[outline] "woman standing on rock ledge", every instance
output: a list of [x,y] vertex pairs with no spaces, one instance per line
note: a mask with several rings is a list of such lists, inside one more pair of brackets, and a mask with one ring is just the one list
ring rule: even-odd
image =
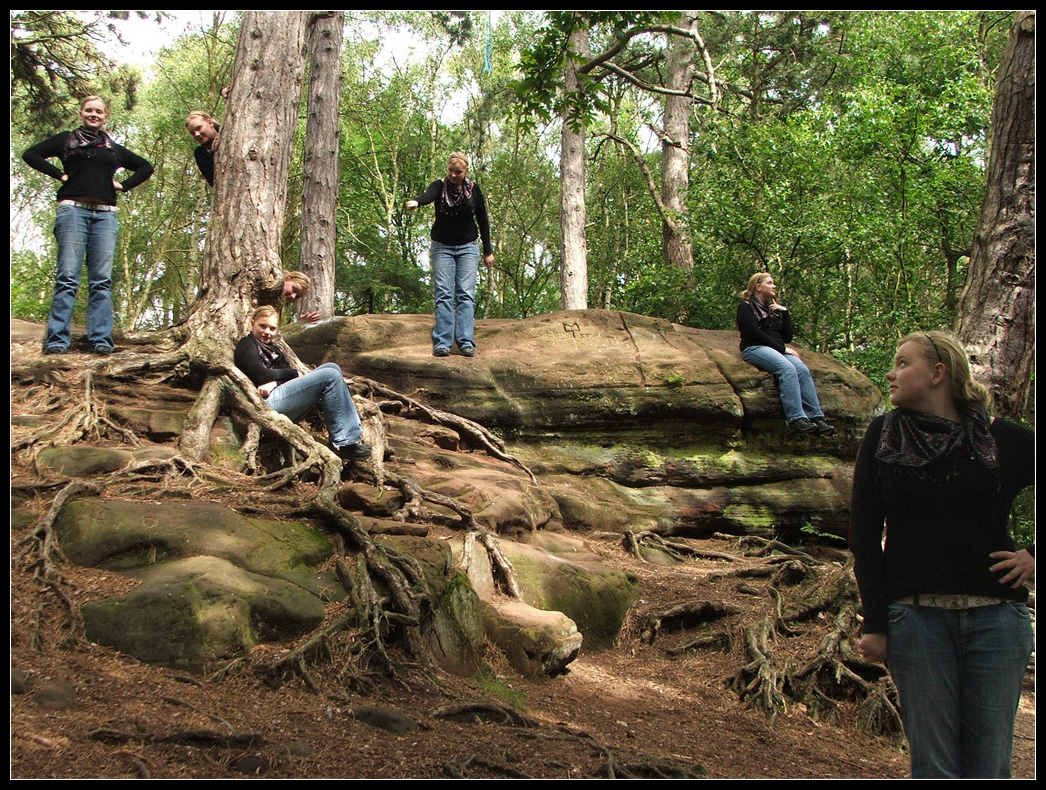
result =
[[469,165],[466,155],[457,151],[449,154],[446,179],[433,181],[424,193],[405,202],[406,210],[412,211],[423,205],[435,203],[435,219],[431,232],[430,260],[435,293],[435,324],[433,332],[433,356],[447,357],[455,341],[462,356],[471,357],[475,355],[474,326],[475,298],[479,258],[477,239],[482,240],[484,261],[488,268],[494,263],[487,209],[483,193],[478,184],[467,176]]
[[1034,546],[1017,550],[1008,528],[1013,500],[1035,477],[1034,432],[1007,420],[991,419],[989,390],[972,380],[965,351],[950,335],[936,332],[911,334],[901,340],[888,379],[892,411],[871,421],[855,464],[849,539],[864,612],[863,632],[857,647],[865,662],[886,662],[899,694],[913,778],[1006,778],[1010,777],[1014,724],[1033,639],[1026,585],[1034,572]]
[[769,271],[753,274],[741,296],[742,301],[737,310],[736,323],[741,335],[740,349],[744,360],[759,369],[773,374],[779,386],[781,400],[788,426],[797,433],[831,435],[835,429],[824,418],[812,376],[795,349],[788,346],[793,336],[791,319],[787,308],[776,301],[776,285]]
[[[92,94],[81,101],[79,114],[81,125],[73,131],[61,132],[27,149],[22,159],[33,168],[61,182],[58,192],[54,230],[57,246],[57,266],[54,289],[44,344],[44,354],[64,354],[70,346],[73,313],[85,259],[88,273],[87,339],[93,354],[109,355],[113,352],[113,306],[111,277],[118,231],[116,210],[117,193],[125,193],[147,180],[153,174],[153,166],[146,160],[113,141],[104,128],[109,112],[106,101]],[[115,172],[121,168],[132,172],[123,182],[114,180]],[[50,162],[51,157],[60,159],[61,169]]]

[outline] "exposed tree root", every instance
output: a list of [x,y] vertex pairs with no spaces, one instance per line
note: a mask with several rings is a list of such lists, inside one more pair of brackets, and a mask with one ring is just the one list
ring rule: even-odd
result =
[[[86,493],[97,495],[102,489],[101,484],[75,481],[65,486],[55,498],[48,512],[36,527],[17,543],[22,550],[15,559],[28,561],[25,570],[32,572],[35,578],[54,593],[61,603],[66,614],[67,632],[65,642],[72,643],[84,639],[84,623],[78,607],[74,604],[67,591],[73,586],[58,565],[67,561],[59,546],[54,530],[54,523],[67,501],[76,496]],[[39,628],[31,641],[38,646],[42,644],[42,635]]]
[[782,691],[784,679],[781,671],[774,666],[771,660],[772,654],[771,641],[774,630],[774,622],[770,617],[764,617],[754,626],[746,629],[745,638],[746,654],[749,660],[729,681],[730,687],[737,693],[740,700],[750,707],[754,707],[763,711],[773,720],[777,713],[784,709],[786,701]]
[[663,629],[682,630],[697,627],[721,618],[739,614],[743,611],[740,607],[704,600],[696,600],[682,603],[650,615],[640,635],[641,641],[651,645]]
[[737,557],[724,552],[711,552],[694,547],[679,541],[669,541],[657,533],[649,530],[636,533],[631,530],[626,530],[623,536],[623,541],[628,552],[639,561],[648,562],[641,552],[645,546],[661,552],[679,561],[696,558],[705,559],[721,560],[731,562],[737,561]]
[[532,471],[516,458],[506,451],[503,441],[481,425],[464,417],[429,407],[368,378],[362,377],[350,377],[350,381],[355,391],[367,391],[393,402],[401,404],[409,410],[407,415],[415,418],[423,417],[432,423],[451,427],[473,444],[486,450],[491,456],[511,464],[526,472],[532,483],[536,484],[537,480]]

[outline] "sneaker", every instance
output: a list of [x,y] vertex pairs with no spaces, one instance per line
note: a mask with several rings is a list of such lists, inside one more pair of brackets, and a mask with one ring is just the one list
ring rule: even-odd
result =
[[818,428],[810,420],[805,417],[801,417],[791,421],[788,424],[792,431],[802,434],[807,434],[817,432]]
[[813,418],[812,422],[816,429],[819,435],[833,435],[836,429],[822,417]]
[[450,353],[450,349],[446,347],[442,346],[438,346],[433,349],[433,356],[438,357],[447,357]]
[[109,355],[113,354],[114,350],[113,348],[108,346],[102,345],[95,345],[92,349],[92,353],[96,355]]
[[476,347],[471,344],[466,344],[459,347],[461,355],[467,357],[474,357],[476,351]]
[[48,346],[43,349],[43,355],[54,355],[67,353],[67,348],[55,346]]
[[335,452],[341,459],[355,461],[360,460],[364,460],[370,457],[372,449],[371,446],[362,442],[355,443],[335,448]]

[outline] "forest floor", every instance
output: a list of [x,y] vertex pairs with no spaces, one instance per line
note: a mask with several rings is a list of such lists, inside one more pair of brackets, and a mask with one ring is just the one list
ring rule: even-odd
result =
[[[587,540],[608,566],[627,570],[639,579],[639,594],[616,646],[602,652],[583,649],[564,676],[540,680],[520,678],[491,648],[484,670],[465,678],[402,663],[396,677],[362,685],[344,671],[348,643],[334,643],[330,662],[310,668],[315,689],[293,675],[276,684],[261,669],[295,645],[270,643],[257,647],[238,668],[222,674],[196,674],[148,665],[80,638],[69,640],[69,614],[88,601],[120,595],[134,583],[118,573],[59,564],[67,584],[58,589],[43,582],[25,551],[24,540],[40,523],[11,523],[11,777],[17,779],[74,778],[569,778],[614,777],[801,778],[906,778],[909,763],[901,742],[860,732],[856,706],[842,701],[829,719],[815,719],[803,705],[790,704],[773,717],[740,701],[728,682],[747,661],[739,642],[730,650],[682,648],[695,634],[664,630],[651,642],[640,637],[650,615],[682,602],[707,599],[741,608],[730,624],[733,634],[773,608],[773,599],[725,572],[736,565],[724,559],[692,559],[668,567],[642,562],[624,550],[618,541]],[[1034,673],[1029,669],[1014,739],[1013,776],[1035,777]],[[830,624],[815,619],[801,629],[770,639],[776,666],[801,666],[815,653]],[[400,733],[377,728],[365,720],[373,707],[402,713]],[[12,458],[12,490],[36,485],[36,471]],[[34,513],[42,520],[56,489],[40,489]],[[730,551],[729,543],[713,540],[691,542],[709,553]],[[40,692],[56,688],[67,696],[45,697]],[[467,714],[453,715],[454,706],[469,708]],[[12,419],[20,407],[12,397]]]
[[[626,567],[640,578],[641,596],[616,647],[602,652],[582,652],[564,677],[525,681],[491,654],[489,669],[466,679],[404,665],[398,680],[382,680],[363,693],[350,690],[336,660],[313,670],[319,693],[292,676],[275,688],[254,670],[290,646],[270,644],[257,648],[246,667],[219,680],[143,664],[128,656],[84,642],[62,646],[63,622],[57,602],[28,574],[15,569],[12,593],[12,668],[29,679],[26,693],[12,695],[11,777],[16,778],[301,778],[586,778],[612,775],[726,778],[904,778],[908,772],[907,756],[897,742],[860,733],[854,708],[841,704],[831,721],[817,721],[800,705],[773,716],[742,704],[726,682],[743,662],[739,651],[691,650],[672,656],[669,649],[690,638],[683,632],[664,634],[649,645],[637,635],[648,614],[687,599],[737,600],[736,581],[725,581],[716,562],[695,560],[670,568],[634,561],[616,546],[600,545],[608,563]],[[1033,677],[1029,674],[1015,734],[1014,777],[1035,777],[1035,718]],[[77,602],[126,590],[127,582],[115,573],[68,567]],[[802,663],[825,628],[814,625],[805,633],[773,643],[794,664]],[[408,724],[401,735],[365,723],[363,710],[376,707],[398,711]],[[75,693],[75,702],[64,708],[33,697],[48,681],[66,681]],[[488,706],[461,718],[442,714],[451,706],[492,704],[519,714],[503,721]]]

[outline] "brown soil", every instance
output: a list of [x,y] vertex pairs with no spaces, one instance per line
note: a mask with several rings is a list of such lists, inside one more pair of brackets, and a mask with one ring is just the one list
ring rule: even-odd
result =
[[[772,607],[771,597],[740,591],[737,579],[721,574],[731,563],[694,559],[670,568],[636,561],[615,542],[590,541],[608,564],[629,569],[640,578],[640,595],[616,648],[603,652],[583,652],[564,677],[534,681],[518,677],[491,651],[488,671],[464,679],[403,664],[398,677],[359,691],[342,672],[348,644],[333,644],[332,661],[311,671],[320,690],[311,691],[299,677],[286,677],[280,685],[265,682],[260,669],[293,645],[264,645],[222,679],[145,665],[128,656],[79,640],[68,643],[66,609],[55,591],[35,578],[18,543],[34,526],[12,528],[12,680],[27,687],[11,697],[11,776],[18,779],[69,778],[448,778],[652,776],[727,778],[905,778],[908,758],[898,743],[859,732],[854,707],[841,703],[831,721],[816,720],[800,705],[772,717],[743,705],[725,682],[745,663],[740,645],[730,651],[690,650],[673,657],[667,650],[694,637],[684,632],[666,633],[648,645],[637,637],[649,614],[680,602],[698,599],[742,604],[746,612],[729,622],[734,632]],[[63,565],[59,567],[73,585],[65,590],[73,607],[127,590],[128,580],[115,573]],[[1014,777],[1034,778],[1035,757],[1033,677],[1030,672],[1015,736]],[[812,657],[826,624],[815,622],[794,636],[774,638],[775,663],[800,665]],[[398,710],[418,725],[414,731],[398,735],[374,727],[352,714],[367,706]],[[462,721],[440,715],[440,709],[463,704],[491,703],[517,711],[523,717],[507,723],[478,715]],[[66,681],[76,694],[71,706],[49,708],[35,694],[51,681]],[[25,483],[34,475],[14,462],[12,483]],[[40,515],[57,490],[41,491]],[[707,541],[703,547],[721,552],[728,548],[723,541]]]
[[[383,681],[366,693],[350,692],[335,660],[313,671],[323,693],[310,692],[299,678],[288,678],[276,689],[263,682],[257,669],[289,646],[270,645],[257,649],[248,666],[220,681],[147,665],[104,648],[82,643],[62,648],[63,623],[57,601],[16,568],[13,585],[12,666],[32,678],[27,693],[12,695],[12,777],[17,778],[151,777],[176,779],[229,777],[306,778],[588,777],[606,775],[608,764],[637,775],[704,776],[711,778],[901,778],[907,775],[907,757],[895,743],[858,732],[851,707],[842,706],[833,722],[817,721],[797,706],[771,718],[742,704],[723,682],[741,666],[740,652],[692,651],[671,658],[665,649],[688,638],[686,634],[665,634],[648,646],[635,636],[649,611],[692,598],[737,600],[736,584],[713,581],[718,562],[694,561],[669,569],[632,561],[615,546],[599,545],[608,561],[627,566],[641,578],[642,596],[616,649],[582,654],[565,677],[536,681],[522,680],[491,655],[493,670],[480,677],[460,678],[404,666],[399,681]],[[532,727],[488,721],[467,723],[437,716],[437,711],[451,705],[489,702],[516,709]],[[1029,683],[1018,719],[1013,776],[1034,777],[1034,694]],[[397,736],[353,718],[352,711],[364,706],[396,709],[418,723],[417,731]],[[115,574],[68,568],[80,602],[127,584]],[[64,710],[49,710],[34,701],[33,691],[51,680],[66,680],[75,690],[75,703]],[[774,651],[787,651],[794,665],[803,662],[819,635],[816,625],[810,632],[776,642]],[[38,632],[43,645],[32,644]]]

